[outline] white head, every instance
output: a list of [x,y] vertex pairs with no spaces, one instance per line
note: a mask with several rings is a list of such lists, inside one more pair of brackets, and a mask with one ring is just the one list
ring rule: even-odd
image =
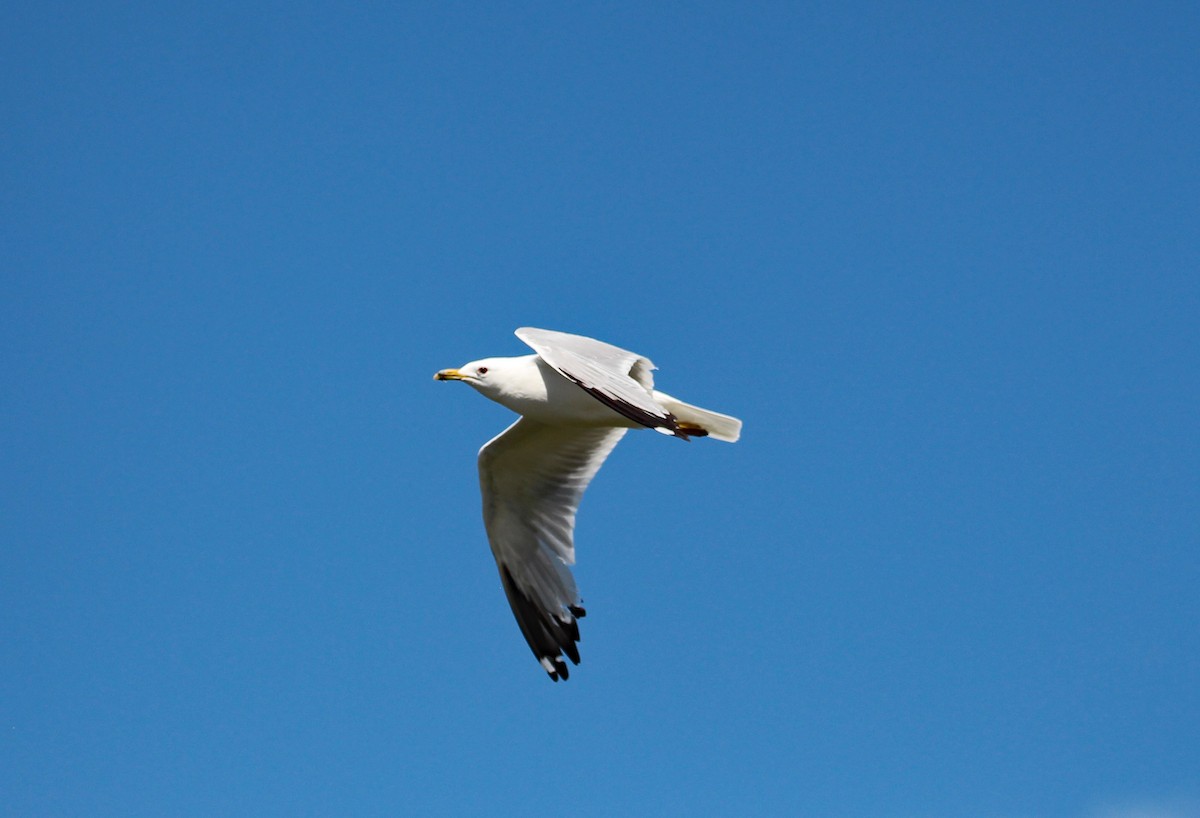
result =
[[470,362],[457,369],[444,369],[434,375],[435,380],[458,380],[466,383],[485,395],[494,399],[505,390],[505,385],[511,385],[514,375],[527,364],[526,357],[517,358],[488,358]]

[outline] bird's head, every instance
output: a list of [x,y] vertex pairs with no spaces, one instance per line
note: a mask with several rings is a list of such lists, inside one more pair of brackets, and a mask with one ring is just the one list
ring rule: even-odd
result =
[[497,389],[496,376],[504,371],[507,359],[488,358],[470,362],[457,369],[446,369],[438,371],[434,376],[434,380],[455,380],[464,382],[486,395]]

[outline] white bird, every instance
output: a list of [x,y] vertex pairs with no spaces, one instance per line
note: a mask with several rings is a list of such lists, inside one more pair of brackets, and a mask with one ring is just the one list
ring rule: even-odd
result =
[[587,337],[533,328],[520,328],[515,334],[538,353],[519,357],[483,359],[435,373],[436,380],[459,380],[522,416],[480,449],[478,461],[485,527],[507,597],[521,631],[540,664],[554,681],[570,676],[562,654],[579,664],[577,619],[585,615],[569,566],[575,563],[573,535],[575,517],[583,492],[627,429],[647,427],[683,439],[706,436],[733,443],[740,436],[741,420],[692,406],[654,389],[652,376],[653,364],[645,357]]

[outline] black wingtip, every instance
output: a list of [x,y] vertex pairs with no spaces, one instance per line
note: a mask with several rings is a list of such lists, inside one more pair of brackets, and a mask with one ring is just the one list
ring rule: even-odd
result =
[[505,592],[522,633],[535,656],[552,681],[567,680],[570,674],[563,653],[577,666],[580,662],[580,657],[576,643],[580,641],[577,619],[586,613],[582,607],[571,605],[567,608],[568,614],[550,615],[542,611],[516,584],[507,566],[500,564],[500,572]]

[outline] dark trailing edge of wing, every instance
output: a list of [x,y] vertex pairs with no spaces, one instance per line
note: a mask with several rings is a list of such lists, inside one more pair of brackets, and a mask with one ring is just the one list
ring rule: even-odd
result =
[[669,412],[662,416],[657,416],[629,403],[620,400],[594,387],[589,386],[570,374],[559,369],[562,375],[601,402],[620,414],[634,421],[650,428],[665,428],[675,436],[687,440],[692,436],[708,435],[706,431],[694,431],[699,427],[688,428],[690,424],[681,425],[677,418]]
[[572,605],[568,607],[571,619],[560,619],[543,612],[518,588],[506,565],[500,564],[500,572],[505,593],[521,631],[537,660],[548,659],[553,665],[555,670],[547,670],[551,679],[556,682],[561,678],[565,680],[569,678],[569,669],[563,657],[564,653],[576,666],[581,661],[576,644],[581,639],[576,619],[587,615],[582,607]]

